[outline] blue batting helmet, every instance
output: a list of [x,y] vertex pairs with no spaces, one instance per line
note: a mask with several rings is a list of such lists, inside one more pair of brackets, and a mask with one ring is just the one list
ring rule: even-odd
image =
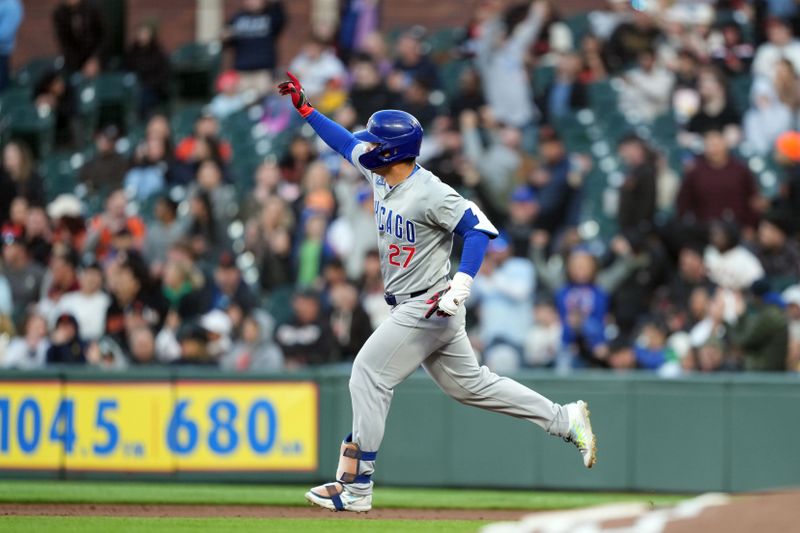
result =
[[397,162],[415,158],[419,156],[421,143],[423,135],[423,129],[417,119],[408,113],[398,110],[384,110],[374,113],[369,119],[366,130],[359,131],[354,134],[357,139],[361,141],[376,144],[375,148],[361,155],[358,161],[366,168],[372,170]]

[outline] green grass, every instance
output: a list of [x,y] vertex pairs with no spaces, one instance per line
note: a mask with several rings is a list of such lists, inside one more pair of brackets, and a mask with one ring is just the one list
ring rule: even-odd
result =
[[316,533],[322,530],[326,533],[393,532],[426,533],[457,533],[476,532],[483,523],[478,521],[438,520],[434,522],[405,520],[327,520],[322,527],[319,520],[309,519],[269,519],[216,518],[212,519],[188,518],[131,518],[109,517],[0,517],[0,531],[7,533],[29,533],[33,531],[53,533],[138,533],[144,531],[148,533],[194,533],[198,531],[205,531],[217,533]]
[[[66,481],[19,481],[1,480],[0,485],[0,503],[97,503],[263,505],[307,506],[303,495],[308,486],[271,486],[251,485]],[[625,501],[643,501],[656,506],[674,504],[685,497],[677,495],[576,492],[548,492],[526,491],[404,488],[378,487],[374,495],[374,506],[385,508],[450,508],[513,509],[546,510],[576,508]]]

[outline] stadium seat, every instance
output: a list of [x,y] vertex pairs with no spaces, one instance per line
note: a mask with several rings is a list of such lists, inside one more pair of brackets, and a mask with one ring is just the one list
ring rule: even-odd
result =
[[441,87],[444,91],[445,95],[448,100],[452,100],[459,92],[459,85],[461,74],[472,65],[471,61],[462,59],[448,62],[439,66],[439,78],[441,83]]
[[728,82],[728,90],[731,98],[737,110],[743,113],[750,105],[750,92],[753,80],[752,76],[748,74],[744,74],[730,78]]
[[4,94],[0,101],[0,141],[5,142],[11,139],[18,139],[25,142],[32,150],[34,157],[38,158],[49,153],[53,147],[55,132],[55,117],[53,111],[45,108],[37,108],[28,98],[13,94]]
[[196,120],[202,115],[205,105],[201,104],[186,105],[174,111],[170,120],[173,139],[177,142],[191,134]]
[[574,42],[576,47],[580,47],[580,41],[590,30],[589,14],[585,12],[582,12],[569,17],[563,22],[568,26],[572,33]]
[[207,101],[213,96],[215,80],[221,68],[221,44],[217,42],[209,43],[200,43],[192,42],[184,45],[173,52],[170,59],[172,68],[171,90],[173,97],[184,100],[200,100]]
[[543,65],[535,68],[532,73],[532,85],[534,93],[537,97],[543,94],[548,86],[555,78],[556,72],[555,67],[548,65]]
[[103,73],[96,78],[82,82],[78,89],[78,105],[81,117],[83,130],[82,135],[84,142],[89,142],[98,128],[108,124],[115,124],[124,131],[131,129],[136,123],[136,106],[138,90],[138,84],[134,74],[116,73]]
[[66,152],[55,152],[43,158],[40,167],[40,172],[43,178],[47,195],[48,201],[51,201],[61,194],[74,194],[78,183],[78,172],[85,162],[86,158],[82,153]]
[[14,75],[13,80],[15,86],[31,88],[37,83],[43,74],[49,71],[60,71],[64,65],[64,58],[60,57],[38,57],[31,60],[17,70]]

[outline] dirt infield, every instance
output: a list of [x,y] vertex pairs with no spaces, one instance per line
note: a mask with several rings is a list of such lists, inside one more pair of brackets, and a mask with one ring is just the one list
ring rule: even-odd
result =
[[523,510],[438,509],[375,509],[367,513],[337,513],[311,506],[303,507],[235,505],[160,505],[138,504],[0,504],[0,516],[115,516],[138,517],[194,517],[198,518],[221,517],[262,518],[309,518],[332,519],[365,519],[448,520],[516,520],[531,512]]
[[[235,505],[160,505],[137,504],[0,504],[0,516],[115,516],[138,517],[203,517],[288,518],[351,519],[363,520],[386,519],[425,520],[471,520],[512,521],[533,514],[532,510],[427,509],[377,509],[363,514],[345,513],[335,513],[322,509],[310,507]],[[800,531],[800,492],[774,492],[768,493],[738,496],[726,505],[705,508],[700,514],[691,518],[670,520],[657,530],[647,529],[666,533],[742,533],[782,531]],[[606,523],[601,528],[618,527],[624,525]],[[631,527],[636,520],[625,522],[624,527]]]

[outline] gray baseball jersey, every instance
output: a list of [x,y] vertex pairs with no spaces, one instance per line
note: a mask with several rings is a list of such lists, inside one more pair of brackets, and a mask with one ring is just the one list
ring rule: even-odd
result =
[[472,209],[483,225],[493,234],[497,232],[473,202],[469,202],[428,170],[417,166],[411,176],[393,188],[389,187],[382,177],[363,167],[357,159],[366,151],[366,144],[360,144],[352,152],[351,161],[367,179],[373,187],[375,220],[377,225],[382,273],[386,292],[392,294],[409,294],[430,288],[449,274],[453,231],[468,208]]

